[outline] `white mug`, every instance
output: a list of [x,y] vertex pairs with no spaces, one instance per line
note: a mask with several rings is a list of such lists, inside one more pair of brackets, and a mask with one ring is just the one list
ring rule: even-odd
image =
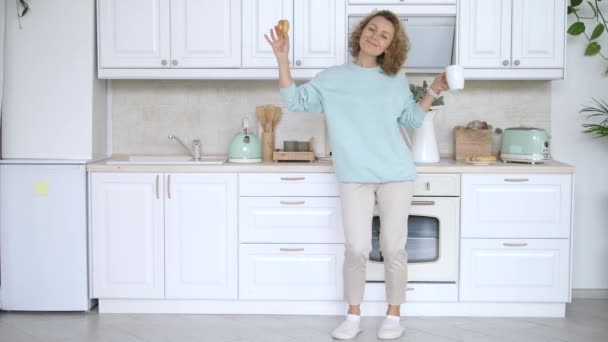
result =
[[450,90],[457,90],[464,89],[464,68],[460,65],[451,65],[446,68],[446,76],[448,85]]

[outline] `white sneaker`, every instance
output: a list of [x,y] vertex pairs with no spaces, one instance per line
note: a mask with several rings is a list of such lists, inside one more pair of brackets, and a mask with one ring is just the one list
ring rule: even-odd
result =
[[334,330],[331,334],[333,338],[341,340],[346,340],[355,338],[362,330],[360,327],[360,320],[358,319],[356,320],[347,318],[336,328]]
[[378,331],[377,337],[380,339],[396,339],[402,336],[405,330],[400,323],[400,317],[394,316],[387,316],[382,323]]

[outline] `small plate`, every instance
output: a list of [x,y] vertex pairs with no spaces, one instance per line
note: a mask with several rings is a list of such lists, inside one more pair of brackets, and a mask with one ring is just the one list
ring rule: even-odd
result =
[[491,165],[496,163],[496,161],[465,161],[468,163],[475,165],[481,165],[479,166],[487,165]]

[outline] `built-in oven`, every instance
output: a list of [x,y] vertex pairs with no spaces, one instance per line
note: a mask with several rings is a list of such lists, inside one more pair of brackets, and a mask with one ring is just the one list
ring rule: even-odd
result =
[[[418,175],[416,182],[407,225],[408,235],[405,248],[408,254],[408,282],[440,282],[453,283],[457,281],[458,273],[459,237],[460,183],[459,174],[432,174],[426,175]],[[367,267],[366,282],[384,282],[384,266],[379,237],[382,227],[380,218],[375,209],[372,224],[372,249]]]

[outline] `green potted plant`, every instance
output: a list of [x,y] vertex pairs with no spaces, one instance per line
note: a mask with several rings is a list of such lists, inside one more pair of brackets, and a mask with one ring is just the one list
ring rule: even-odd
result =
[[587,113],[587,119],[596,117],[603,118],[599,123],[586,123],[581,125],[586,129],[582,132],[585,133],[592,134],[594,138],[608,137],[608,105],[605,101],[601,100],[593,99],[594,103],[593,105],[586,106],[581,109],[580,113]]
[[[424,80],[421,86],[412,83],[411,82],[409,86],[414,98],[415,102],[418,103],[426,95],[429,86],[426,80]],[[432,106],[439,106],[444,105],[443,96],[440,96],[434,100],[432,104]]]
[[[608,62],[608,56],[602,53],[602,48],[599,42],[600,37],[605,36],[604,33],[608,33],[608,16],[601,11],[606,8],[599,5],[601,0],[586,1],[584,6],[582,0],[570,0],[570,4],[568,7],[568,14],[574,16],[575,20],[568,29],[568,34],[575,36],[583,36],[588,43],[584,53],[585,56],[597,56]],[[593,105],[583,107],[579,112],[588,114],[586,118],[605,117],[598,123],[586,123],[581,126],[586,129],[582,132],[594,135],[594,138],[604,137],[608,136],[608,106],[605,101],[601,100],[593,99],[594,103]],[[589,10],[586,15],[581,14],[582,8],[587,4]],[[587,32],[587,25],[594,28],[589,35]],[[608,66],[605,70],[604,75],[608,76]]]

